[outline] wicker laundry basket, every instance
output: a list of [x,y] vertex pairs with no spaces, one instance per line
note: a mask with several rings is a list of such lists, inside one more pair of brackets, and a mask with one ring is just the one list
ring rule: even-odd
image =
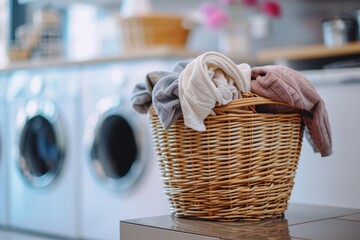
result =
[[190,217],[195,218],[228,221],[242,219],[260,220],[266,218],[272,218],[281,216],[287,208],[289,198],[293,187],[295,174],[302,144],[303,128],[300,113],[279,114],[267,113],[256,113],[255,106],[261,104],[285,104],[252,94],[244,94],[242,99],[235,100],[225,106],[220,106],[213,108],[217,116],[209,116],[205,119],[206,131],[198,132],[185,126],[182,118],[178,119],[168,131],[164,130],[153,107],[150,108],[150,118],[153,140],[164,185],[164,190],[169,200],[172,213],[178,217]]
[[184,26],[184,18],[180,16],[165,14],[150,14],[148,15],[141,15],[123,18],[120,19],[121,33],[124,49],[126,51],[141,50],[163,46],[178,48],[184,48],[186,44],[190,29]]

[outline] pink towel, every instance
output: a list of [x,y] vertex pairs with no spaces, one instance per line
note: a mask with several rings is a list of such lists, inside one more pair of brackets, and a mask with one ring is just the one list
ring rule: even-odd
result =
[[[308,131],[309,136],[307,136],[315,152],[320,152],[323,158],[332,154],[332,146],[331,131],[327,112],[323,101],[318,93],[307,78],[306,78],[298,72],[285,66],[277,66],[254,67],[252,71],[251,91],[259,95],[275,100],[285,102],[292,106],[302,110],[302,118]],[[271,112],[286,112],[289,110],[279,105],[271,105],[262,109]]]

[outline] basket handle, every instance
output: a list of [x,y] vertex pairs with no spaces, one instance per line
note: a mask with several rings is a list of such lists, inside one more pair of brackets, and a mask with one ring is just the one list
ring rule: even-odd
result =
[[222,112],[240,112],[238,111],[245,112],[256,112],[255,107],[257,105],[282,105],[294,109],[294,112],[300,112],[300,109],[297,108],[292,106],[285,102],[278,101],[263,97],[254,93],[242,93],[243,98],[238,99],[233,101],[226,105],[215,107],[214,110],[215,113]]

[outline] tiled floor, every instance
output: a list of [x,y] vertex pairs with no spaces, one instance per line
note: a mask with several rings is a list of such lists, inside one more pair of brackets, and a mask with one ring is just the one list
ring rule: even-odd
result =
[[351,221],[336,219],[327,219],[329,220],[324,220],[295,225],[289,227],[291,237],[292,236],[308,239],[313,239],[336,240],[360,240],[360,222],[356,221]]
[[223,240],[260,239],[309,240],[360,240],[360,209],[352,209],[307,205],[291,204],[283,219],[276,219],[257,222],[218,222],[194,220],[169,216],[161,216],[157,217],[131,220],[121,222],[121,232],[122,240],[130,240],[134,239],[139,240],[145,239],[149,240],[158,239],[169,239],[169,237],[177,237],[172,233],[191,234],[195,237],[190,239],[225,239]]

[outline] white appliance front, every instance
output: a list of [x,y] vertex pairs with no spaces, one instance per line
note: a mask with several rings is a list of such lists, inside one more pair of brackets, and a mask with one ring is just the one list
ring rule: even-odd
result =
[[80,229],[79,215],[80,193],[79,149],[79,101],[79,91],[77,78],[75,72],[69,69],[53,69],[21,71],[14,72],[9,79],[9,85],[7,93],[7,100],[9,108],[9,122],[11,149],[11,158],[9,163],[10,183],[10,195],[11,205],[9,217],[12,228],[71,238],[79,237]]
[[84,164],[83,185],[82,223],[83,237],[87,239],[116,240],[120,239],[119,220],[166,214],[170,213],[168,201],[163,191],[161,178],[152,144],[148,116],[136,113],[131,107],[130,99],[132,90],[136,83],[145,82],[146,72],[157,70],[169,70],[174,62],[149,60],[141,62],[133,62],[86,69],[83,78],[83,103],[84,119],[86,119],[82,160]]
[[291,202],[352,208],[360,208],[360,187],[354,187],[356,182],[360,182],[360,177],[359,173],[360,165],[359,157],[360,151],[360,109],[358,105],[360,101],[360,68],[344,68],[340,69],[326,69],[301,71],[314,85],[323,100],[325,104],[329,119],[331,130],[333,149],[333,154],[328,157],[322,158],[319,153],[314,153],[313,149],[307,140],[304,137],[297,173],[295,179],[295,183],[291,198]]
[[6,74],[2,73],[4,74],[0,74],[0,226],[5,227],[8,225],[8,197],[7,199],[8,194],[7,190],[8,184],[7,177],[8,145],[7,147],[8,140],[6,135],[8,127],[6,126],[7,120],[6,106],[5,101],[6,79]]

